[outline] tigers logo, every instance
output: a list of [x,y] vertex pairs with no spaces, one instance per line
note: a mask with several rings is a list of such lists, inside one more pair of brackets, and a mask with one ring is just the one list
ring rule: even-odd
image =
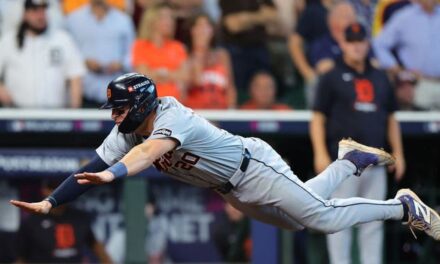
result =
[[354,81],[354,85],[356,96],[356,100],[354,104],[354,108],[358,111],[365,112],[373,112],[377,111],[377,106],[374,102],[375,96],[374,89],[373,85],[370,80],[366,79],[355,79]]
[[110,98],[112,93],[111,94],[111,89],[107,89],[107,98],[109,99]]
[[356,99],[358,102],[367,103],[371,103],[374,99],[374,89],[372,83],[367,79],[355,79],[355,83]]

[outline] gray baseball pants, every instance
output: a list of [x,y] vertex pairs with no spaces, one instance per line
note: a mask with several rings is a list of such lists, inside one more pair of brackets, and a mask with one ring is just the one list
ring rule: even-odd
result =
[[314,178],[304,183],[295,175],[277,152],[265,142],[257,138],[244,138],[243,143],[253,156],[245,173],[239,170],[230,178],[230,182],[235,186],[230,193],[222,195],[225,200],[244,213],[260,221],[291,230],[301,230],[305,227],[325,233],[334,233],[358,224],[390,219],[399,220],[403,218],[403,208],[400,200],[392,199],[386,201],[372,200],[363,198],[329,199],[334,190],[346,179],[355,173],[355,167],[350,161],[338,160],[334,162],[324,171]]

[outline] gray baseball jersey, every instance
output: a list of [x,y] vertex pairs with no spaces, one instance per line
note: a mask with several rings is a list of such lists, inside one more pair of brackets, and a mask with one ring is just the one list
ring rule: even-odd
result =
[[134,134],[123,134],[118,132],[116,125],[103,143],[97,150],[98,155],[108,164],[112,165],[122,158],[131,148],[145,140],[167,138],[173,138],[179,142],[179,146],[174,150],[167,153],[154,162],[154,166],[162,172],[172,177],[199,187],[216,187],[225,182],[235,173],[240,165],[243,151],[243,146],[241,138],[216,127],[203,118],[196,114],[190,109],[185,107],[172,97],[161,97],[151,135],[146,139]]
[[[152,134],[146,139],[133,134],[121,134],[116,126],[97,150],[98,155],[109,165],[116,163],[134,146],[150,139],[173,138],[180,143],[176,149],[165,154],[153,163],[155,167],[176,179],[201,187],[217,187],[229,181],[234,188],[228,193],[218,193],[235,207],[250,216],[267,223],[293,230],[297,230],[307,227],[329,233],[336,232],[357,224],[378,220],[393,219],[402,219],[403,209],[399,200],[378,201],[361,198],[339,199],[328,200],[331,193],[346,179],[356,171],[356,167],[347,160],[337,160],[321,174],[305,183],[300,180],[272,147],[260,139],[236,136],[216,127],[171,97],[162,97],[156,111],[157,115],[154,121]],[[239,169],[245,148],[250,152],[249,164],[245,170]]]

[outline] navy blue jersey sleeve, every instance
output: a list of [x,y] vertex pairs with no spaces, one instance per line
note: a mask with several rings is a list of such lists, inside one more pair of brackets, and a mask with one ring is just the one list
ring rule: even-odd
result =
[[45,198],[52,204],[53,207],[61,205],[72,201],[86,191],[95,186],[96,185],[91,184],[87,185],[82,185],[78,184],[76,179],[75,179],[74,175],[81,172],[98,172],[107,169],[109,166],[96,154],[93,159],[87,164],[81,168],[77,171],[73,173],[60,184],[49,197]]
[[318,81],[317,86],[316,92],[313,104],[313,110],[316,111],[320,112],[327,116],[330,114],[330,110],[332,103],[332,84],[330,72],[321,76],[320,76]]

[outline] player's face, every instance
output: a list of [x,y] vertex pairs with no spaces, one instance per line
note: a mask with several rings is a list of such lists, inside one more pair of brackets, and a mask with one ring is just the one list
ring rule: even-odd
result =
[[118,126],[120,125],[127,115],[129,110],[129,106],[128,105],[120,108],[114,108],[112,109],[112,113],[111,117]]

